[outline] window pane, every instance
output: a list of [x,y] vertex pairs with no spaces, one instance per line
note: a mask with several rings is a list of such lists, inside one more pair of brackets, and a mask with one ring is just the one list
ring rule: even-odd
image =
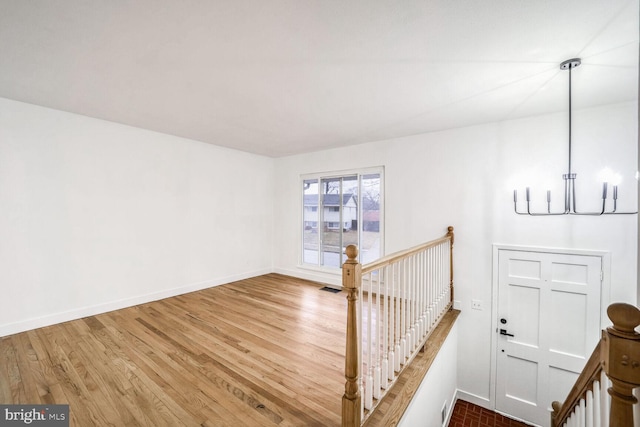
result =
[[381,183],[380,174],[371,174],[362,176],[362,214],[361,241],[360,262],[364,264],[371,262],[381,257],[381,209]]
[[319,261],[319,256],[318,221],[318,184],[317,180],[305,180],[303,183],[303,195],[304,199],[303,216],[303,262],[317,265]]
[[319,264],[334,267],[340,267],[341,231],[340,223],[341,211],[340,206],[341,178],[328,178],[321,180],[322,202],[322,212],[321,210],[323,228],[321,232],[321,260]]
[[342,231],[342,262],[344,262],[347,258],[345,251],[346,247],[352,244],[359,246],[358,237],[358,175],[354,176],[344,177],[343,182],[343,196],[341,205],[342,213],[342,222],[343,226]]

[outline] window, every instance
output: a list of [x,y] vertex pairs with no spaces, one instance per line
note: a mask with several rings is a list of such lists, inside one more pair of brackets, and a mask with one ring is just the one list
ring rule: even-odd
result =
[[382,213],[382,182],[383,176],[382,167],[374,170],[358,171],[332,176],[304,176],[302,182],[303,204],[303,225],[302,264],[329,267],[340,267],[346,259],[345,250],[348,245],[354,244],[358,246],[360,262],[368,263],[382,256],[382,238],[383,234]]

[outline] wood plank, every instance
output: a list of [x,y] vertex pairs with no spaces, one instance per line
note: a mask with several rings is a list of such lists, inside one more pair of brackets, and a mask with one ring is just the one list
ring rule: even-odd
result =
[[16,400],[25,400],[27,399],[24,387],[24,382],[21,377],[20,373],[19,364],[18,353],[16,349],[16,337],[11,337],[4,339],[1,343],[3,346],[0,353],[2,356],[4,370],[1,372],[5,375],[2,382],[5,382],[7,386],[6,394],[11,401]]

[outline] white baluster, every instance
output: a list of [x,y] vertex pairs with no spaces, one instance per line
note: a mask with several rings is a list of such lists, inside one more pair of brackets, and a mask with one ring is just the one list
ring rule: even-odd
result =
[[389,291],[388,268],[384,266],[382,276],[384,278],[383,295],[381,295],[382,303],[382,321],[383,329],[382,327],[381,348],[383,359],[381,365],[381,387],[386,390],[387,388],[389,377],[389,352],[390,348],[389,343],[389,304],[388,295]]
[[434,323],[437,318],[440,312],[441,291],[442,273],[442,263],[440,251],[439,247],[435,247],[436,267],[435,295],[434,304]]
[[374,390],[373,398],[380,399],[381,395],[381,336],[382,323],[381,312],[381,270],[376,270],[376,278],[377,290],[375,295],[376,299],[375,337],[374,348],[375,361],[374,380],[373,386]]
[[393,317],[394,315],[392,310],[393,294],[393,270],[392,266],[387,266],[385,269],[385,286],[386,292],[385,296],[386,306],[385,318],[386,320],[385,324],[386,328],[385,337],[385,346],[386,362],[383,366],[383,369],[387,372],[385,377],[389,381],[385,381],[385,385],[394,379],[394,368],[393,333]]
[[372,303],[373,297],[372,293],[373,289],[372,277],[373,273],[369,273],[366,278],[363,278],[363,282],[368,284],[367,302],[366,307],[367,316],[366,343],[366,356],[366,361],[364,358],[362,363],[366,363],[366,371],[363,367],[362,372],[367,372],[367,376],[365,384],[365,409],[372,409],[373,389],[373,373],[374,369],[373,352],[373,339],[374,335],[373,324],[373,312]]
[[[372,409],[373,405],[373,379],[371,375],[367,375],[366,377],[365,384],[365,391],[363,399],[364,401],[364,405],[365,409],[369,410]],[[370,370],[367,372],[370,373]]]
[[399,373],[400,369],[401,359],[402,357],[400,343],[400,338],[401,334],[400,331],[401,324],[400,319],[401,289],[401,272],[399,263],[394,263],[394,284],[395,298],[393,303],[394,305],[394,316],[395,320],[394,337],[394,370]]
[[428,249],[425,253],[425,274],[424,272],[425,280],[425,294],[424,298],[425,298],[424,302],[425,322],[425,336],[429,331],[429,309],[430,287],[430,252]]
[[377,399],[380,399],[381,395],[381,370],[380,366],[377,366],[374,371],[373,374],[373,397]]
[[406,282],[405,260],[404,259],[399,262],[400,282],[401,287],[400,294],[399,323],[398,327],[399,337],[399,350],[397,355],[400,364],[404,365],[406,357]]
[[426,252],[422,251],[420,255],[419,262],[419,278],[420,288],[419,295],[420,293],[419,302],[420,328],[420,343],[424,339],[426,331],[425,327],[426,313],[425,307],[426,295],[426,278],[425,274],[426,270],[425,261],[425,256]]
[[600,381],[595,381],[593,385],[593,423],[594,427],[604,427],[602,423],[601,416],[601,412]]
[[388,367],[389,369],[389,364],[388,355],[386,358],[382,360],[381,367],[380,375],[381,381],[380,386],[381,388],[386,390],[388,386],[389,376]]
[[[364,375],[365,371],[363,368],[362,361],[364,360],[363,355],[364,350],[363,339],[364,336],[362,326],[363,328],[363,312],[364,308],[363,295],[363,281],[360,285],[358,289],[357,312],[357,335],[358,333],[357,339],[360,343],[358,351],[358,359],[360,363],[360,370],[362,374],[358,380],[358,384],[360,391],[360,395],[363,396],[365,395],[364,390]],[[361,403],[362,413],[364,413],[364,399],[361,399]]]
[[435,320],[436,312],[437,286],[438,282],[438,267],[437,252],[435,247],[430,249],[431,261],[431,270],[430,299],[429,303],[430,315],[429,329],[430,331]]
[[409,265],[409,290],[410,288],[409,297],[409,323],[408,327],[410,328],[408,335],[409,335],[409,344],[410,354],[412,354],[417,344],[416,333],[416,316],[415,318],[416,310],[416,286],[415,263],[415,256],[411,256],[408,261]]
[[[634,427],[640,427],[640,403],[637,403],[633,405],[634,417]],[[640,387],[634,389],[634,395],[639,402],[640,402]]]
[[445,247],[444,243],[438,246],[439,253],[441,277],[440,278],[440,288],[439,313],[441,313],[444,309],[447,303],[446,299],[447,293],[446,280],[447,274],[448,276],[446,265],[447,267],[447,260],[445,254]]
[[586,427],[594,427],[594,410],[593,393],[591,390],[587,390],[586,397],[586,410],[585,417],[586,415],[585,423]]
[[426,252],[424,251],[420,253],[420,259],[419,263],[420,267],[419,275],[420,287],[420,302],[419,306],[420,314],[420,333],[419,331],[420,342],[422,342],[426,335],[426,319],[425,296],[426,291],[425,268],[425,256]]
[[600,392],[601,406],[600,404],[601,412],[601,423],[603,427],[608,426],[609,422],[610,397],[606,389],[610,386],[608,377],[606,375],[604,369],[601,373],[600,384]]
[[422,336],[421,331],[421,279],[420,274],[421,270],[420,261],[420,254],[416,254],[414,260],[414,278],[415,284],[414,307],[414,326],[415,330],[414,345],[414,349],[418,349],[417,348],[421,341]]

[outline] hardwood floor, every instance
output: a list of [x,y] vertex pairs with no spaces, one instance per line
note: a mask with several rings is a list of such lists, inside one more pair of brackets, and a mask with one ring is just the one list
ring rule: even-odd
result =
[[340,426],[341,398],[344,391],[344,358],[346,310],[345,294],[320,291],[322,285],[275,274],[270,274],[184,295],[0,338],[0,403],[69,404],[72,426],[318,426]]

